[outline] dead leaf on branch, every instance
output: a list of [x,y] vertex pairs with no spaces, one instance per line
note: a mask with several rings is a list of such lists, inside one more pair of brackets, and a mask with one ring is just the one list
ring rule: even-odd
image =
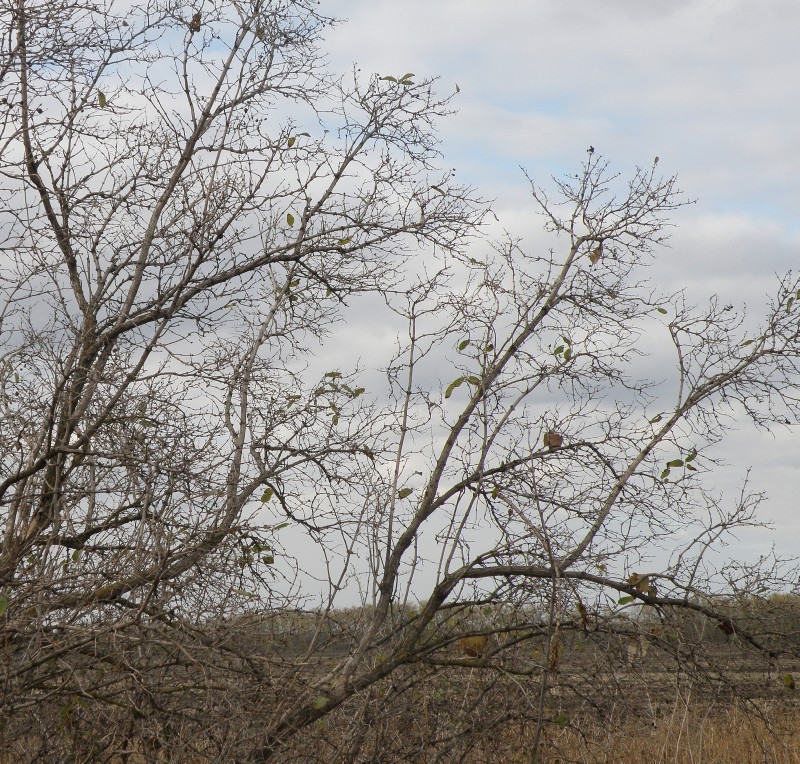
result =
[[602,244],[598,244],[593,250],[589,252],[589,258],[591,265],[595,265],[596,263],[600,261],[603,255],[603,248]]
[[461,637],[457,643],[460,650],[469,657],[477,658],[481,658],[486,647],[489,639],[488,635],[477,635],[471,636]]
[[200,31],[202,18],[202,14],[198,10],[192,17],[189,23],[188,27],[190,32],[195,33]]
[[548,430],[543,437],[543,445],[551,450],[561,447],[563,443],[563,436],[553,430]]
[[724,620],[726,621],[721,621],[717,624],[717,628],[721,631],[728,636],[732,635],[734,632],[734,628],[730,621]]
[[548,662],[548,670],[555,672],[557,673],[562,649],[561,641],[556,637],[551,644]]
[[578,600],[576,606],[580,616],[582,630],[585,632],[588,630],[588,612],[585,606],[582,601]]

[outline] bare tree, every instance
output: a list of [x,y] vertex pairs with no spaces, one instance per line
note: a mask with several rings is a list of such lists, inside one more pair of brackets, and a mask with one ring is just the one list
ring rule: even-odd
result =
[[[6,741],[33,759],[106,760],[127,756],[222,760],[365,760],[391,745],[398,760],[449,756],[522,723],[521,741],[536,758],[550,721],[553,689],[589,698],[558,673],[578,644],[644,662],[651,641],[686,667],[701,668],[681,612],[743,641],[775,663],[783,649],[712,596],[725,584],[747,597],[781,587],[785,572],[712,567],[708,551],[731,530],[757,522],[758,494],[723,504],[703,487],[709,451],[740,412],[762,426],[796,421],[799,283],[787,275],[758,331],[745,334],[742,315],[713,301],[700,310],[647,284],[643,270],[667,234],[667,215],[684,203],[673,179],[639,168],[626,185],[593,150],[574,177],[555,183],[553,197],[531,181],[534,202],[555,242],[552,250],[536,254],[512,239],[487,250],[466,249],[484,213],[471,192],[437,167],[435,122],[450,104],[412,74],[331,77],[316,46],[330,21],[306,1],[209,3],[194,7],[155,2],[124,8],[50,0],[34,5],[18,2],[3,8],[2,94],[2,432],[0,599]],[[313,374],[315,355],[362,295],[406,327],[385,370],[386,394],[365,390],[357,364],[343,351],[340,367]],[[633,363],[651,331],[667,332],[674,346],[674,375],[662,386],[636,376]],[[462,706],[436,708],[426,687],[445,674]],[[419,722],[405,738],[385,722],[391,708]],[[303,550],[280,553],[280,529],[304,535]],[[340,592],[358,592],[361,606],[343,611]],[[673,543],[676,528],[697,530],[685,547]]]

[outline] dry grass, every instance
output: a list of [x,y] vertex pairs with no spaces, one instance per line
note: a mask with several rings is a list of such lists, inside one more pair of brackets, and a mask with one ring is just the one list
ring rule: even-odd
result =
[[[800,764],[800,709],[766,710],[769,724],[738,707],[725,711],[677,702],[671,712],[654,722],[616,722],[604,728],[592,723],[581,726],[578,719],[566,721],[563,730],[557,724],[547,727],[539,760],[532,761],[530,751],[532,729],[528,724],[517,727],[515,734],[507,727],[503,736],[475,740],[471,750],[450,757],[446,755],[437,761],[470,764],[681,764]],[[215,756],[204,758],[198,752],[189,757],[162,752],[146,754],[137,742],[133,742],[124,755],[117,754],[103,759],[110,764],[151,764],[155,762],[208,763],[215,762]],[[375,751],[366,759],[357,760],[392,764],[396,762],[427,763],[426,756],[410,757],[384,749],[377,759]],[[317,749],[315,754],[306,753],[302,759],[307,762],[342,761],[341,757],[325,755],[324,746]],[[28,760],[18,748],[11,757],[0,754],[0,764],[18,764]],[[389,726],[400,728],[415,720],[394,718]],[[337,749],[333,724],[329,729],[331,750]],[[89,761],[77,751],[75,761]]]
[[[545,673],[519,671],[545,659],[527,646],[498,657],[488,654],[489,640],[472,636],[455,642],[443,655],[452,662],[441,665],[413,663],[398,668],[391,677],[350,698],[332,712],[297,731],[274,756],[282,764],[504,764],[800,764],[800,697],[782,678],[800,667],[784,660],[779,670],[740,651],[710,653],[711,671],[704,673],[697,654],[674,656],[654,651],[632,664],[614,658],[614,652],[565,650],[557,668]],[[115,684],[105,681],[103,698],[69,696],[44,699],[36,708],[21,710],[0,724],[0,764],[67,762],[71,764],[142,764],[176,762],[188,764],[228,764],[249,760],[269,725],[300,699],[327,666],[328,657],[315,662],[257,649],[244,640],[239,646],[251,660],[239,664],[235,652],[215,654],[196,666],[171,663],[152,647],[151,663],[138,663],[141,689],[121,673]],[[542,744],[537,762],[531,758],[539,717],[544,719]],[[94,666],[80,663],[72,675],[82,681],[95,676]],[[545,675],[549,685],[540,707],[540,683]]]
[[690,704],[676,703],[670,714],[650,724],[634,723],[615,725],[607,730],[600,728],[584,729],[566,728],[557,732],[550,731],[540,760],[542,764],[709,764],[800,764],[800,711],[774,709],[766,714],[769,724],[736,706],[728,711],[701,708]]

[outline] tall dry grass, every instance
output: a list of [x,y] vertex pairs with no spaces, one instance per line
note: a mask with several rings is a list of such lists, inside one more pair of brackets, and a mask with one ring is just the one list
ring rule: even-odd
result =
[[[800,764],[800,710],[767,710],[768,723],[737,707],[724,711],[694,705],[676,704],[671,713],[649,724],[640,721],[610,725],[607,729],[595,724],[582,727],[573,719],[562,729],[552,725],[548,727],[538,760],[531,757],[531,729],[526,725],[518,728],[517,733],[477,740],[467,754],[463,751],[435,759],[443,764],[618,764]],[[144,753],[148,749],[137,741],[129,741],[124,750],[102,759],[109,764],[210,764],[218,760],[213,754],[207,757],[198,752],[177,757],[164,751]],[[358,761],[372,764],[427,763],[426,755],[409,757],[388,746]],[[326,755],[324,746],[317,749],[315,754],[307,753],[307,762],[344,761],[334,752],[338,749],[335,729],[329,729],[330,756]],[[0,764],[19,764],[31,760],[19,746],[12,755],[0,753]],[[79,750],[74,752],[76,762],[91,761],[91,756],[83,759]],[[392,725],[404,726],[414,720],[394,719]]]
[[[765,720],[737,706],[725,711],[718,708],[703,708],[700,704],[678,703],[666,715],[649,723],[633,722],[604,729],[600,727],[576,728],[572,725],[556,732],[550,729],[538,764],[800,764],[800,709],[765,709]],[[516,761],[525,761],[521,751]]]

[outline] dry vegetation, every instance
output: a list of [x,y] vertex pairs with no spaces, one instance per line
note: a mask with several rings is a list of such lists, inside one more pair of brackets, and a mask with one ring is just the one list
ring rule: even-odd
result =
[[[786,653],[779,659],[754,649],[737,636],[699,629],[698,619],[686,621],[669,635],[659,625],[607,629],[600,623],[559,633],[559,649],[545,650],[545,634],[530,625],[524,636],[512,628],[487,635],[462,636],[445,622],[427,636],[434,648],[300,730],[274,755],[287,764],[307,762],[376,764],[380,762],[517,762],[611,764],[772,762],[779,764],[800,763],[800,704],[785,678],[800,675],[800,657]],[[253,616],[185,632],[183,642],[156,626],[142,630],[136,643],[115,642],[111,634],[99,635],[94,644],[47,667],[41,674],[42,698],[30,711],[18,711],[2,731],[3,762],[95,762],[143,764],[150,762],[235,762],[247,760],[266,723],[275,724],[283,713],[323,691],[318,682],[351,653],[364,617],[359,610],[321,617],[291,612],[275,619]],[[47,701],[43,686],[67,677],[85,693]],[[386,658],[389,643],[369,658],[375,666]],[[130,674],[140,677],[132,687]]]
[[583,764],[713,764],[797,764],[800,760],[800,711],[775,708],[767,709],[772,721],[769,726],[742,712],[738,707],[728,708],[711,707],[678,700],[669,716],[649,723],[631,722],[612,733],[606,728],[598,727],[581,730],[566,729],[548,737],[541,761],[556,764],[579,762]]
[[[800,710],[795,702],[776,699],[758,704],[759,715],[737,703],[710,703],[687,690],[657,709],[645,708],[634,712],[627,703],[609,707],[610,718],[604,723],[591,713],[554,711],[543,735],[538,760],[542,764],[749,764],[798,764],[800,760]],[[530,763],[535,722],[525,719],[515,704],[526,701],[514,686],[501,682],[492,688],[480,687],[481,704],[474,707],[471,695],[462,695],[463,684],[441,675],[410,695],[403,708],[382,706],[380,690],[357,708],[359,726],[355,730],[346,708],[308,730],[281,762],[349,762],[367,764],[402,762]],[[146,733],[147,723],[143,718],[138,724],[110,715],[99,718],[77,702],[68,713],[60,712],[52,720],[60,744],[48,748],[37,735],[21,735],[0,757],[2,764],[35,761],[98,762],[140,764],[155,762],[195,762],[199,764],[241,761],[232,745],[226,754],[220,751],[219,736],[199,734],[195,724],[172,728],[169,740]],[[247,725],[258,726],[251,709],[249,714],[231,709],[228,736],[239,737]],[[454,721],[465,714],[472,721],[469,730]],[[472,677],[465,690],[477,689],[482,680]]]
[[[677,760],[706,761],[727,749],[737,760],[790,756],[800,630],[796,564],[769,556],[744,562],[724,558],[725,544],[759,523],[762,494],[747,485],[721,497],[714,486],[721,442],[742,421],[772,430],[800,424],[800,275],[784,274],[758,317],[719,294],[696,306],[646,280],[687,197],[656,159],[618,174],[595,148],[577,147],[576,171],[528,189],[545,238],[481,240],[491,209],[439,156],[438,126],[459,94],[411,72],[329,72],[322,45],[332,21],[318,0],[0,0],[0,755],[13,762],[229,762],[334,763]],[[354,348],[362,332],[375,344]]]

